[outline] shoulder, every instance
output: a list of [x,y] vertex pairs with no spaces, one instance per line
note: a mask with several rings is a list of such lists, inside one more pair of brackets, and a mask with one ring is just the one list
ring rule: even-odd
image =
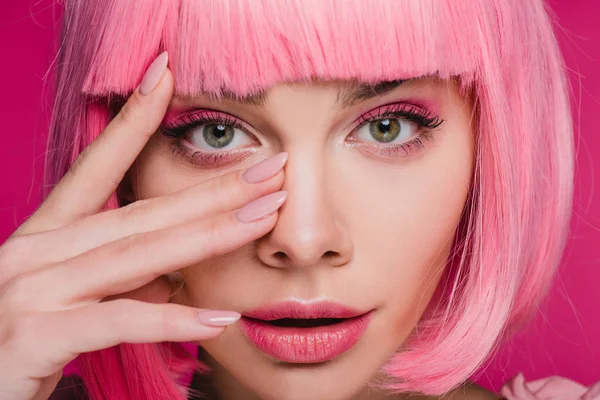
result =
[[[486,389],[472,382],[468,382],[468,381],[445,395],[439,396],[412,395],[407,398],[410,400],[501,400],[501,397]],[[399,399],[406,399],[406,395],[402,394],[397,397]]]
[[441,397],[440,400],[498,400],[502,398],[494,393],[472,382],[467,382],[450,393]]

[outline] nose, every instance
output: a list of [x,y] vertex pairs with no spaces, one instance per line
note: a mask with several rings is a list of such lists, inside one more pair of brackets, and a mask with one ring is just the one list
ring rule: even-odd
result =
[[343,203],[336,196],[335,189],[328,185],[325,162],[318,162],[314,158],[309,159],[289,153],[289,158],[286,165],[284,189],[288,191],[287,201],[279,211],[279,218],[273,230],[267,235],[259,240],[257,246],[257,254],[260,260],[268,266],[278,268],[294,268],[316,266],[343,266],[352,258],[353,248],[350,232],[343,224]]

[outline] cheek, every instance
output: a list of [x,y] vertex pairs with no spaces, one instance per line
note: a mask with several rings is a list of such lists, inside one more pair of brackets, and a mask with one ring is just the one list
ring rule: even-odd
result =
[[401,167],[383,167],[379,165],[344,161],[345,166],[351,165],[355,166],[344,182],[338,182],[334,191],[344,197],[344,207],[353,211],[350,215],[357,256],[365,267],[360,271],[371,283],[370,290],[380,290],[382,301],[393,307],[406,307],[406,311],[425,307],[436,287],[452,247],[455,231],[460,221],[471,183],[472,169],[472,150],[469,129],[456,131],[445,131],[430,149],[424,151],[421,158]]
[[175,157],[172,150],[171,142],[159,133],[155,133],[139,155],[127,174],[133,191],[134,198],[138,200],[163,196],[202,183],[219,174],[213,173],[198,173],[198,169],[191,167],[187,161]]

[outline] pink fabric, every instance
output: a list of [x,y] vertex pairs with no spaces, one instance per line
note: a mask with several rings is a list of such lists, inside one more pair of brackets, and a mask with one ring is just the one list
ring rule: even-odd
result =
[[502,386],[499,394],[507,400],[600,400],[600,381],[589,387],[584,386],[572,380],[562,377],[556,376],[552,376],[545,378],[526,382],[522,373],[520,373],[508,381]]

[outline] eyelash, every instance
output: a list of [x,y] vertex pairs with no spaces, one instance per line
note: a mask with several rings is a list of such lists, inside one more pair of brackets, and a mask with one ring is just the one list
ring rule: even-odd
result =
[[362,115],[354,122],[349,127],[353,126],[353,131],[369,123],[380,120],[388,119],[402,119],[414,122],[417,126],[419,132],[415,137],[404,143],[392,145],[359,144],[364,147],[377,147],[376,152],[387,157],[398,157],[402,151],[407,157],[414,152],[425,147],[425,141],[434,141],[434,136],[433,131],[441,125],[444,121],[427,110],[416,105],[404,103],[393,103],[381,106]]
[[190,130],[202,125],[213,124],[226,125],[246,131],[247,130],[236,117],[226,113],[212,110],[200,110],[200,112],[195,114],[185,114],[174,122],[167,125],[161,125],[160,130],[165,137],[176,139],[173,143],[173,151],[175,156],[183,156],[188,158],[192,164],[201,166],[220,165],[241,161],[248,152],[243,150],[234,150],[226,152],[209,152],[196,151],[182,144],[182,141]]
[[[173,143],[173,151],[176,156],[183,156],[189,159],[192,164],[203,166],[217,166],[234,163],[240,161],[248,155],[248,148],[237,149],[224,152],[210,152],[196,151],[181,143],[190,130],[203,125],[214,124],[225,125],[242,130],[252,136],[238,118],[223,112],[211,110],[200,110],[195,113],[185,114],[172,123],[161,125],[160,130],[164,136],[175,139]],[[392,145],[380,145],[360,142],[360,146],[375,148],[374,152],[385,157],[398,157],[402,151],[407,156],[425,147],[425,141],[434,141],[433,130],[439,127],[444,121],[433,115],[425,109],[415,105],[403,103],[394,103],[381,106],[362,115],[346,128],[353,127],[353,132],[366,124],[379,120],[390,119],[403,119],[415,123],[419,132],[415,137],[404,143]]]

